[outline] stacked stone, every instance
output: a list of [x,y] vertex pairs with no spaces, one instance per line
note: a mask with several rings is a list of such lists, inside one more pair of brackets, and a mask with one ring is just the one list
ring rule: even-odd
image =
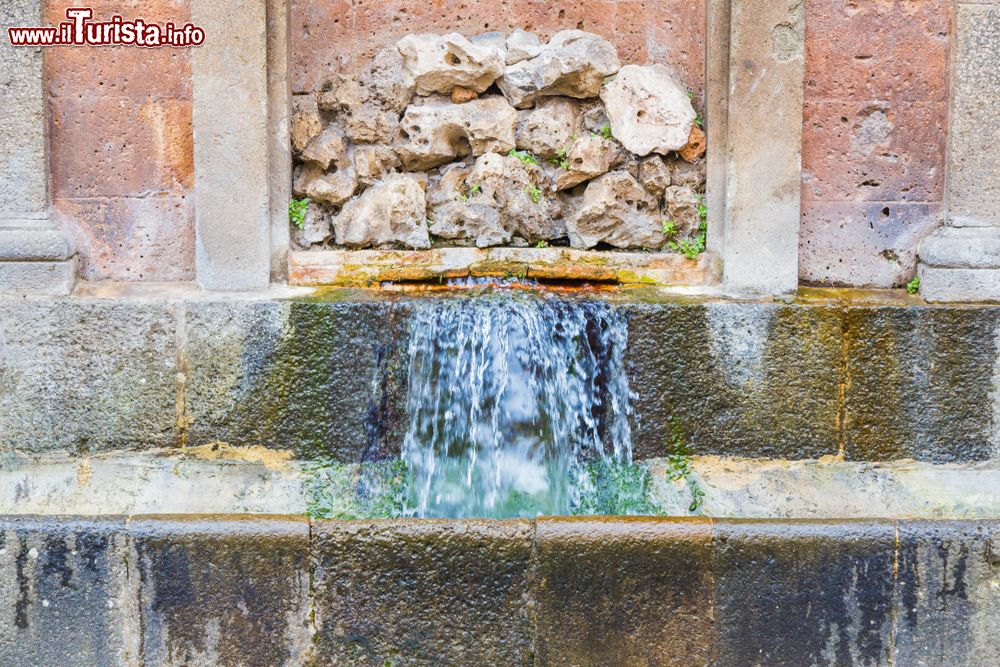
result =
[[662,249],[673,238],[698,234],[704,182],[705,137],[687,91],[663,65],[622,67],[614,46],[597,35],[577,30],[560,31],[545,45],[527,31],[484,33],[468,39],[456,33],[409,35],[379,52],[360,75],[335,75],[314,93],[294,96],[290,142],[297,160],[292,194],[310,199],[303,226],[293,230],[293,241],[302,248],[321,246],[430,248],[433,238],[449,245],[499,246],[568,241],[575,248],[592,248],[600,244],[629,249]]

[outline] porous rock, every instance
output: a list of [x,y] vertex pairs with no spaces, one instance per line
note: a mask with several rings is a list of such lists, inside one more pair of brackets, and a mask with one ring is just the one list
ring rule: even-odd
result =
[[471,203],[488,205],[500,214],[502,227],[514,235],[531,242],[554,239],[565,235],[565,224],[561,218],[561,201],[549,188],[548,180],[540,166],[513,156],[489,153],[477,159],[467,178],[468,184],[478,186],[477,192],[468,199]]
[[515,29],[507,38],[505,44],[505,60],[507,65],[512,65],[517,63],[537,56],[541,51],[541,45],[537,36],[532,33],[519,29]]
[[359,196],[346,203],[333,221],[336,243],[350,247],[366,247],[397,243],[416,249],[430,248],[428,232],[425,222],[425,195],[419,179],[411,174],[389,174],[380,181],[367,189]]
[[355,173],[359,183],[366,187],[371,185],[400,166],[399,160],[395,152],[388,146],[374,144],[370,145],[358,145],[353,148],[353,162]]
[[537,156],[545,159],[554,158],[567,152],[575,140],[584,132],[581,107],[579,103],[565,98],[547,98],[539,101],[534,109],[519,111],[516,135],[517,148],[528,151]]
[[668,69],[661,65],[640,66],[628,65],[620,69],[617,76],[599,91],[609,120],[612,134],[628,150],[642,157],[653,152],[664,154],[681,149],[687,145],[696,116],[687,92],[674,78]]
[[701,220],[699,208],[703,201],[703,197],[698,194],[694,189],[686,186],[670,186],[665,189],[664,193],[663,214],[664,218],[673,222],[678,233],[682,236],[691,236],[697,233]]
[[659,248],[665,241],[662,224],[657,214],[657,201],[626,171],[614,171],[599,177],[588,184],[579,208],[573,216],[567,220],[567,230],[571,245],[577,248],[590,248],[602,242],[621,248]]
[[406,169],[413,171],[430,169],[462,156],[471,154],[477,156],[491,151],[503,153],[514,148],[517,113],[502,97],[493,95],[484,97],[462,104],[436,100],[408,107],[399,126],[399,140],[396,151]]
[[567,153],[560,159],[554,174],[555,190],[559,191],[571,188],[607,172],[622,162],[624,158],[624,154],[616,143],[597,135],[587,134],[576,139]]
[[443,173],[429,188],[427,199],[431,235],[452,240],[471,240],[478,247],[486,247],[504,244],[510,241],[511,235],[501,224],[500,216],[496,209],[476,199],[479,189],[467,181],[472,167],[459,164],[442,168]]
[[293,195],[300,197],[307,197],[312,200],[335,206],[341,205],[353,196],[358,184],[352,169],[338,170],[332,173],[328,173],[321,168],[314,164],[305,164],[297,169],[293,183]]
[[331,219],[328,211],[314,202],[310,202],[305,213],[302,228],[293,225],[291,233],[293,242],[300,248],[308,248],[312,245],[325,242],[331,236]]
[[504,56],[502,50],[490,45],[475,44],[458,33],[450,33],[442,36],[428,34],[408,35],[396,43],[403,60],[403,68],[412,76],[418,95],[430,95],[436,93],[448,94],[456,85],[482,93],[504,72]]
[[600,90],[605,78],[617,72],[621,65],[614,46],[599,36],[579,30],[567,30],[556,33],[536,56],[509,66],[497,83],[502,92],[516,108],[530,107],[539,97],[561,95],[578,98],[595,97]]
[[660,197],[666,188],[671,185],[671,175],[670,170],[663,158],[658,155],[651,155],[640,160],[638,167],[638,180],[648,192],[656,197]]
[[327,169],[334,163],[339,169],[346,166],[348,147],[345,135],[342,129],[331,123],[317,136],[311,140],[302,152],[301,157],[303,161],[314,163],[323,169]]
[[323,127],[317,104],[316,98],[312,94],[294,95],[291,102],[290,136],[292,147],[297,153],[303,151],[310,142],[322,132]]

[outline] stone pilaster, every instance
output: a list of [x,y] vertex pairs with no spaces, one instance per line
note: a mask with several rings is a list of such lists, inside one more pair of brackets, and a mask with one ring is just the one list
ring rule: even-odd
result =
[[194,159],[195,163],[196,272],[198,284],[208,290],[249,290],[266,288],[270,282],[271,260],[271,229],[269,193],[269,117],[267,39],[267,3],[262,0],[191,0],[191,21],[205,30],[205,43],[192,51]]
[[804,55],[804,13],[802,0],[774,0],[766,3],[749,0],[710,0],[708,27],[708,106],[707,113],[709,144],[709,248],[722,256],[724,289],[734,293],[775,294],[793,292],[798,286],[798,237],[799,233]]
[[946,224],[921,243],[919,272],[922,296],[929,301],[949,302],[966,301],[1000,301],[1000,153],[997,148],[1000,144],[1000,2],[958,2],[955,13],[955,35],[952,63],[952,82],[946,191]]
[[47,135],[41,48],[11,47],[7,39],[6,27],[41,25],[41,4],[40,0],[5,0],[0,7],[0,103],[0,239],[0,293],[66,294],[72,289],[76,275],[75,250],[70,240],[50,219]]

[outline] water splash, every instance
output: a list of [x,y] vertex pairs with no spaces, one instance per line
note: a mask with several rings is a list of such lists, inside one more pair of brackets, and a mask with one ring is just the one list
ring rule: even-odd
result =
[[571,513],[592,482],[585,459],[631,464],[630,394],[623,364],[627,330],[624,316],[604,302],[556,298],[542,293],[489,293],[470,297],[428,301],[419,305],[413,320],[409,347],[408,428],[402,452],[408,468],[408,514],[429,517],[505,517]]

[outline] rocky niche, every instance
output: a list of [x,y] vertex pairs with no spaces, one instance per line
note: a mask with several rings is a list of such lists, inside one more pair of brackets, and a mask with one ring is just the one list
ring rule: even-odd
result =
[[487,33],[468,38],[458,34],[411,34],[379,52],[359,75],[334,74],[318,91],[293,96],[291,142],[296,162],[291,210],[294,243],[301,249],[330,247],[427,249],[433,246],[523,246],[567,245],[582,249],[609,247],[638,250],[673,250],[694,257],[705,248],[704,166],[705,136],[686,87],[663,64],[622,66],[614,46],[600,36],[574,29],[559,32],[543,45],[535,35],[518,29],[511,34]]

